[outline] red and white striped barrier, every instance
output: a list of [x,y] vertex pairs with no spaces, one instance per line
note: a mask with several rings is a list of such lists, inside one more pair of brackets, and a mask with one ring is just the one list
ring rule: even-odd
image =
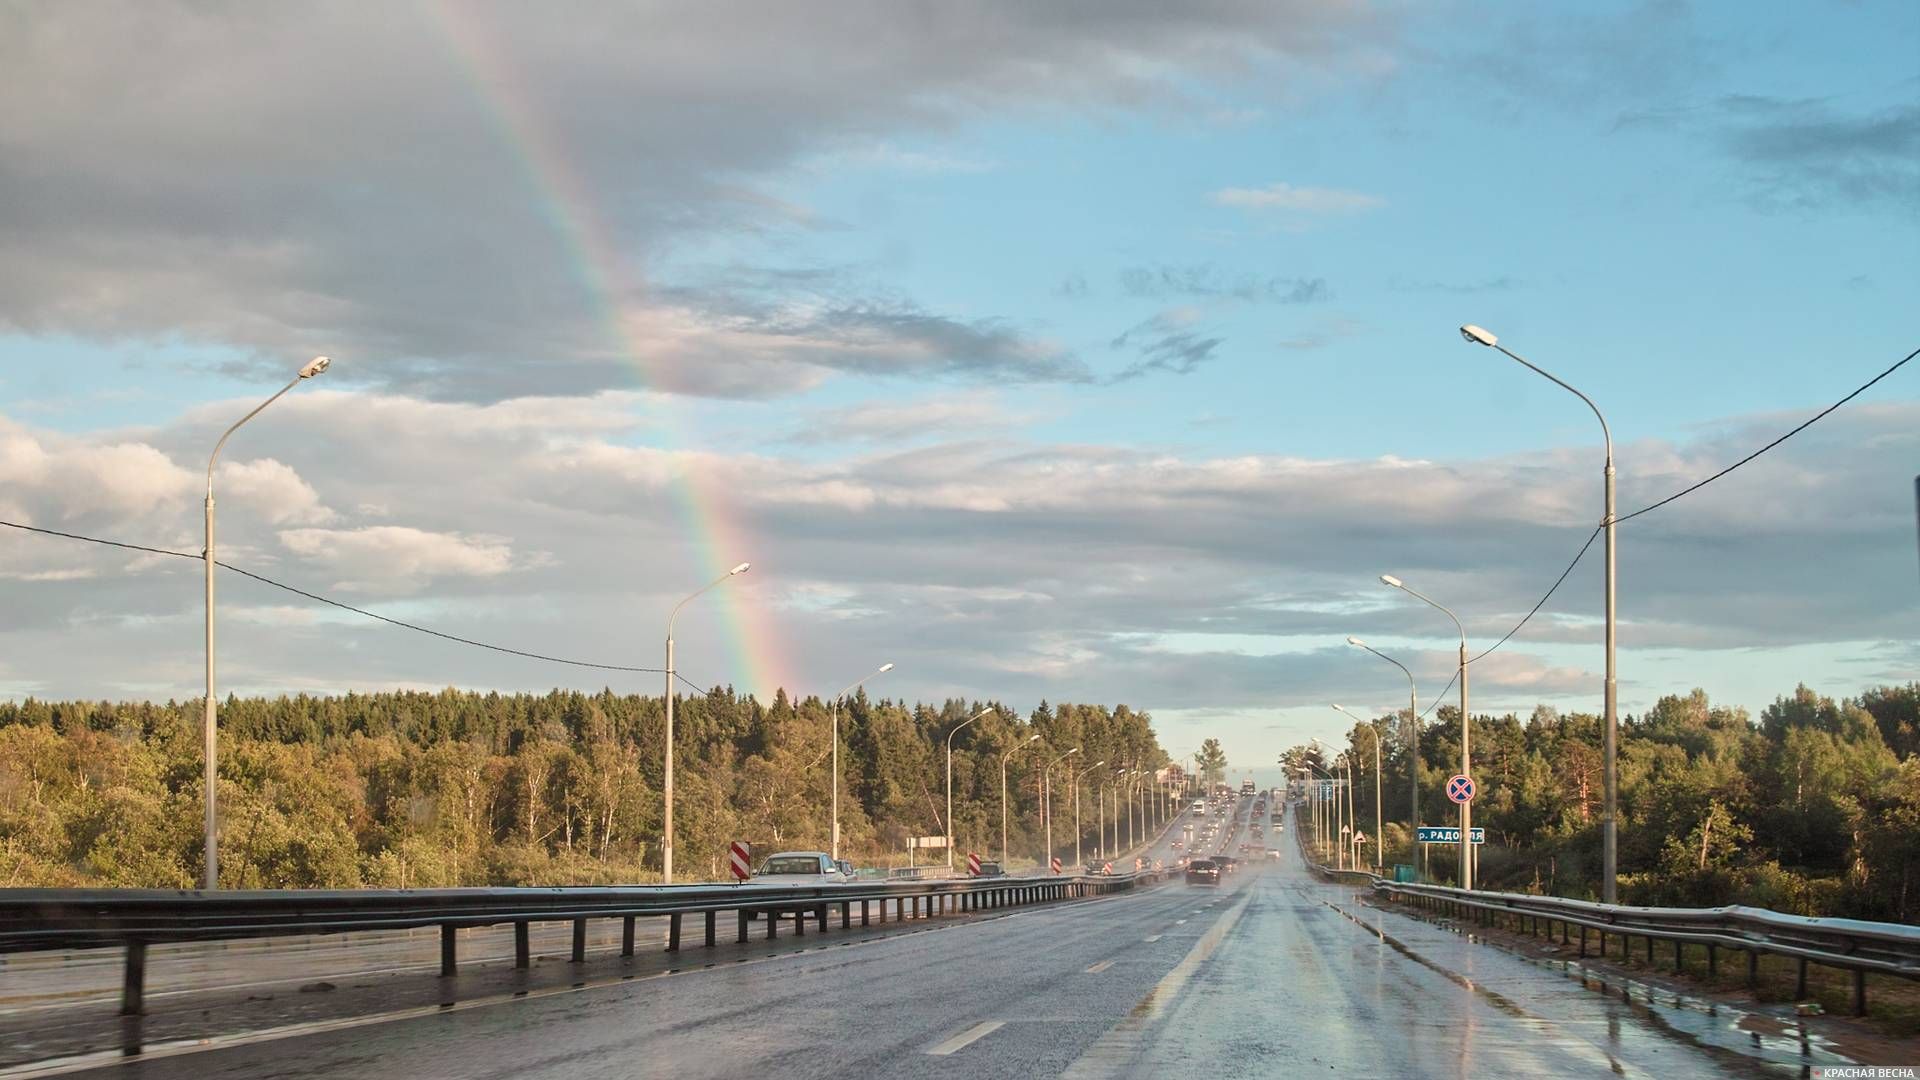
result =
[[730,844],[729,859],[729,870],[734,879],[745,882],[751,877],[750,844],[740,841],[735,841]]

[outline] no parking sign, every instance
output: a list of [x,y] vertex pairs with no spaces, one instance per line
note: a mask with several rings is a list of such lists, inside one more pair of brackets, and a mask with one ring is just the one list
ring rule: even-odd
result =
[[1475,783],[1472,778],[1464,774],[1456,774],[1448,780],[1445,788],[1447,796],[1450,800],[1460,804],[1470,803],[1474,797],[1476,789]]

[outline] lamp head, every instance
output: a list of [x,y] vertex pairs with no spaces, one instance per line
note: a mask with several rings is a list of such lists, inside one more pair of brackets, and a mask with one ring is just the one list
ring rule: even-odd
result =
[[1464,340],[1493,348],[1497,343],[1497,336],[1488,331],[1473,324],[1468,324],[1460,327],[1460,332]]
[[1080,753],[1081,747],[1075,747],[1068,751],[1062,757]]
[[1035,742],[1039,740],[1041,736],[1037,733],[1035,733],[1025,742],[1030,743]]
[[887,662],[880,667],[876,673],[877,674],[882,674],[892,670],[895,665],[891,662]]
[[1349,636],[1345,639],[1349,645],[1360,647],[1365,647],[1366,643],[1362,640],[1354,636]]
[[1404,585],[1401,579],[1391,575],[1385,574],[1381,574],[1378,579],[1385,585],[1398,589],[1404,589]]
[[302,379],[312,378],[328,370],[332,362],[330,357],[320,356],[314,358],[305,364],[298,372],[298,377]]
[[750,568],[751,562],[742,562],[731,569],[728,573],[729,576],[735,576],[747,572]]

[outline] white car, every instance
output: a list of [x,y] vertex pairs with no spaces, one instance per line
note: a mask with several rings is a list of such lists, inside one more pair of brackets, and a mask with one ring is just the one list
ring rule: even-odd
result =
[[805,885],[843,883],[856,880],[851,865],[843,861],[836,863],[828,853],[813,851],[794,851],[774,854],[764,860],[752,879],[755,884],[780,884]]

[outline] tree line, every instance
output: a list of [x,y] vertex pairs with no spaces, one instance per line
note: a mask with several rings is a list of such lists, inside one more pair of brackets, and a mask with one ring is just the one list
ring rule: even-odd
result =
[[[1621,903],[1681,906],[1751,905],[1797,914],[1920,923],[1920,682],[1874,688],[1837,701],[1801,686],[1751,718],[1744,709],[1713,705],[1704,690],[1662,698],[1642,715],[1622,717],[1618,748],[1618,855]],[[1527,716],[1473,716],[1474,825],[1488,830],[1475,881],[1478,887],[1596,899],[1599,893],[1603,789],[1602,717],[1540,707]],[[1445,705],[1420,727],[1418,777],[1423,824],[1457,824],[1459,815],[1440,788],[1459,767],[1459,710]],[[1382,738],[1383,803],[1388,860],[1405,862],[1414,857],[1405,826],[1409,808],[1408,714],[1403,710],[1373,721]],[[1369,834],[1374,822],[1373,737],[1355,725],[1344,748],[1354,765],[1356,821]],[[1437,847],[1430,855],[1436,874],[1451,875],[1457,847]],[[1316,748],[1295,747],[1282,760],[1326,765]]]
[[[225,700],[220,710],[221,885],[229,888],[416,887],[614,883],[658,880],[664,729],[663,698],[611,693],[485,694],[452,690]],[[200,704],[27,701],[0,704],[0,886],[194,887],[203,864]],[[749,840],[761,851],[827,848],[830,825],[830,718],[826,702],[778,693],[770,704],[719,688],[676,702],[676,878],[719,879],[730,840]],[[1098,846],[1094,792],[1117,763],[1156,768],[1166,761],[1146,713],[1126,707],[1043,702],[1026,717],[998,707],[953,738],[953,816],[958,850],[999,856],[1001,759],[1007,751],[1008,843],[1016,860],[1041,856],[1038,804],[1044,763],[1078,745],[1080,753],[1052,770],[1057,844],[1073,855],[1071,767],[1105,760],[1082,784],[1083,845]],[[989,705],[955,700],[936,705],[873,700],[861,693],[841,703],[842,855],[866,866],[904,863],[907,837],[944,835],[946,736]]]

